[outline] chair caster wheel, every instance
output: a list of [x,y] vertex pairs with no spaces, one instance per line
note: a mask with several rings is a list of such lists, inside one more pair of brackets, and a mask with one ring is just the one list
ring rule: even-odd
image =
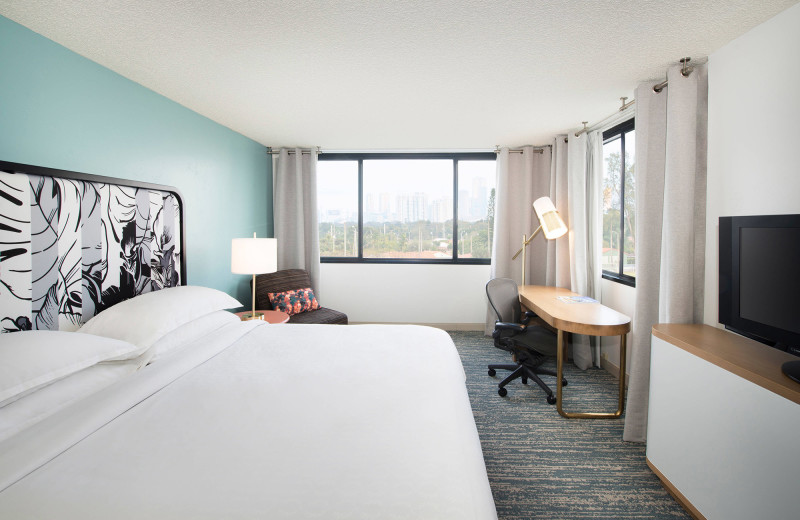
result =
[[527,385],[528,383],[528,382],[527,378],[522,378],[521,382],[523,383],[521,384]]
[[503,387],[498,388],[498,392],[499,396],[504,397],[507,395],[507,389]]
[[566,379],[562,379],[562,387],[568,385],[568,381]]
[[489,368],[488,371],[488,375],[493,377],[494,376],[496,375],[496,371],[493,369]]
[[547,398],[547,403],[551,405],[552,405],[556,404],[557,400],[557,398],[556,397],[552,395],[548,395]]

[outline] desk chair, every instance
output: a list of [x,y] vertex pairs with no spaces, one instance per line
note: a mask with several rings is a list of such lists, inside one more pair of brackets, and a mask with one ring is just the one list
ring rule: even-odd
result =
[[[486,286],[487,297],[497,316],[493,337],[495,347],[510,352],[515,364],[489,365],[488,376],[496,376],[496,370],[509,370],[513,372],[498,384],[498,394],[503,397],[507,395],[506,384],[520,377],[524,385],[529,379],[534,381],[546,392],[548,404],[556,404],[556,398],[552,390],[540,379],[539,375],[557,376],[554,371],[539,368],[547,357],[557,356],[557,335],[546,328],[533,324],[529,325],[529,321],[537,315],[533,311],[527,311],[522,315],[517,285],[512,279],[498,278],[489,281]],[[566,386],[568,382],[564,379],[561,385]]]

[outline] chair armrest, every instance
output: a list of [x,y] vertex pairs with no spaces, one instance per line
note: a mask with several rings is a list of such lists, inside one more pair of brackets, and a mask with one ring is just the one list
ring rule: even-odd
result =
[[530,310],[526,310],[523,317],[521,321],[521,323],[527,325],[531,318],[538,318],[538,316],[535,312]]
[[495,322],[495,330],[508,330],[513,331],[517,333],[521,333],[526,330],[526,326],[521,324],[504,322]]

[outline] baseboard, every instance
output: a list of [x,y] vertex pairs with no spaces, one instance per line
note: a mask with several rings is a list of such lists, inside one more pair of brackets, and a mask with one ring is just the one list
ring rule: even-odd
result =
[[349,322],[354,325],[365,324],[387,324],[391,325],[404,324],[427,326],[448,331],[485,331],[485,323],[418,323],[396,322]]
[[707,520],[691,503],[653,464],[647,457],[646,462],[648,466],[659,478],[662,484],[669,493],[684,509],[694,520]]
[[[608,359],[605,355],[601,355],[600,364],[601,368],[602,368],[611,374],[618,379],[620,373],[619,366],[612,363]],[[626,387],[629,383],[630,375],[626,373]]]

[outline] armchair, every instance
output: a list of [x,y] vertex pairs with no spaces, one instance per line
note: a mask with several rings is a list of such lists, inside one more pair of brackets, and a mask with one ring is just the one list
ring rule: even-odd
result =
[[[497,316],[495,327],[492,335],[495,347],[511,353],[514,364],[493,364],[488,366],[488,376],[495,376],[497,370],[510,370],[510,374],[498,384],[498,394],[503,397],[507,395],[506,384],[520,377],[523,384],[527,384],[529,379],[534,381],[546,392],[548,404],[556,404],[556,399],[552,390],[542,381],[539,375],[557,376],[554,371],[543,369],[539,366],[549,357],[557,354],[556,334],[544,327],[533,324],[529,321],[537,316],[533,311],[527,311],[522,314],[517,285],[512,279],[498,278],[489,281],[486,286],[487,297]],[[564,379],[562,385],[568,382]]]
[[[269,298],[268,293],[275,293],[312,287],[308,272],[301,269],[288,269],[266,274],[260,274],[255,277],[256,289],[256,308],[261,309],[273,309]],[[347,324],[349,319],[346,314],[329,308],[321,307],[319,309],[291,315],[288,323]]]

